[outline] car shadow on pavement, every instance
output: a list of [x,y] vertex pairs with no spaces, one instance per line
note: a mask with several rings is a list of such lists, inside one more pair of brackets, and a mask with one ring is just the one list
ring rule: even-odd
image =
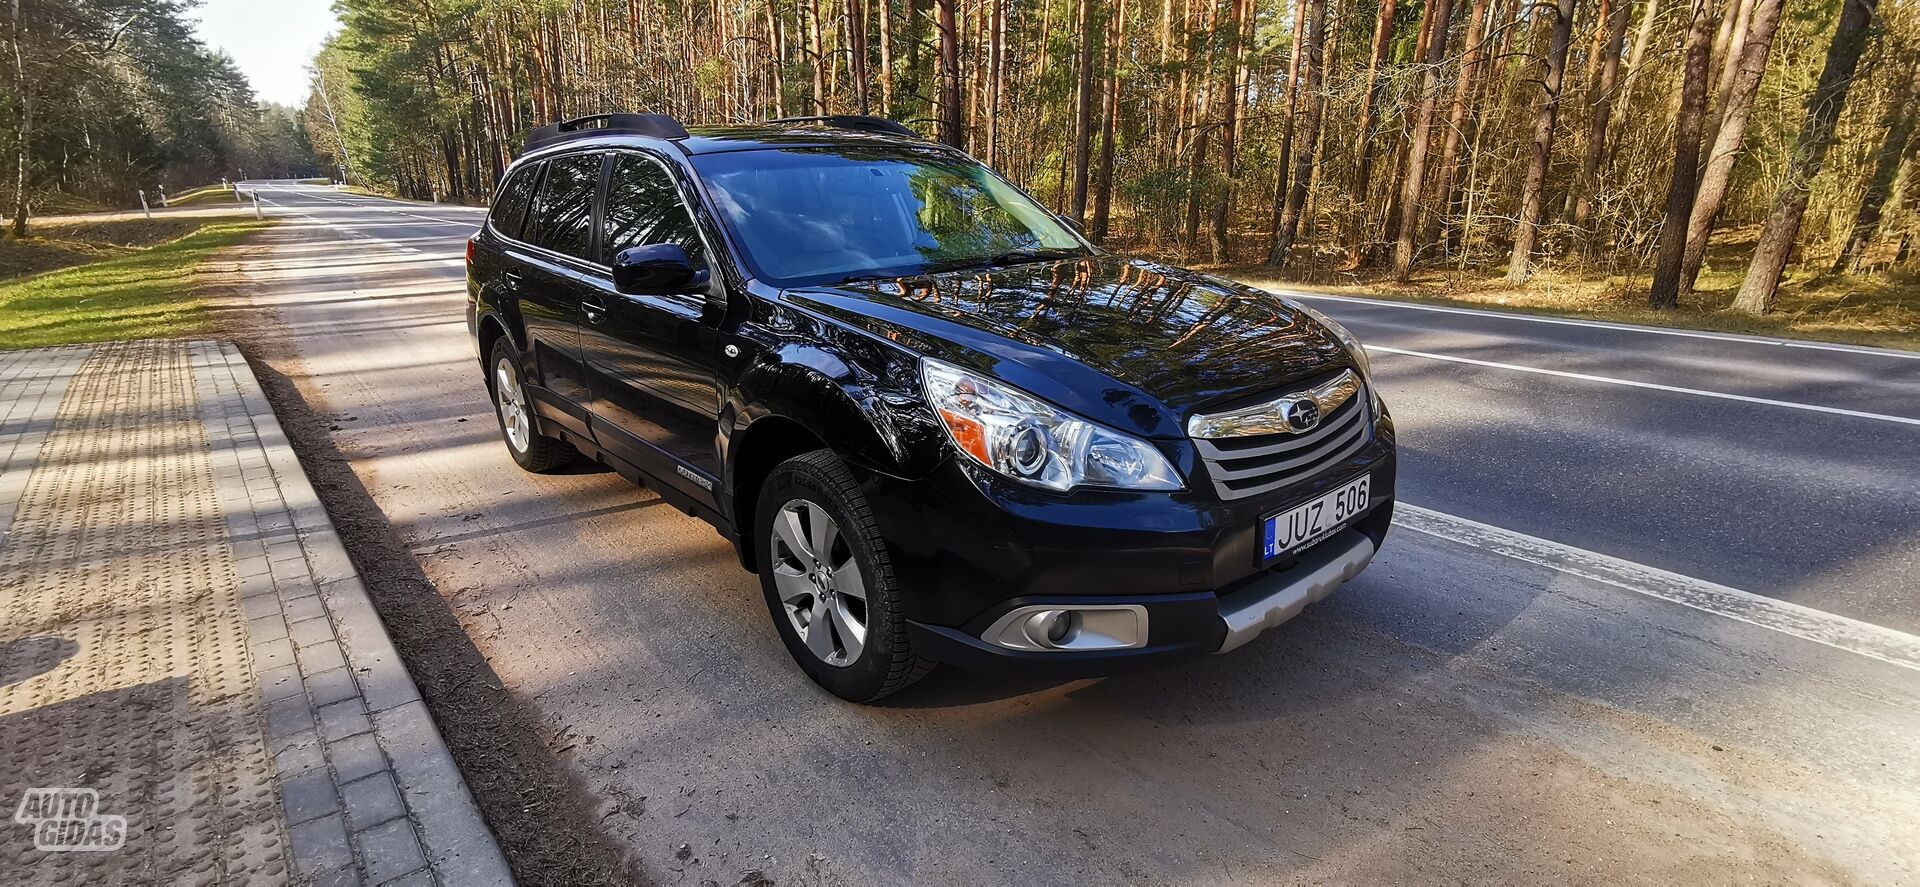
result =
[[24,637],[0,644],[0,687],[11,685],[51,671],[78,652],[79,647],[76,642],[62,637],[41,635]]

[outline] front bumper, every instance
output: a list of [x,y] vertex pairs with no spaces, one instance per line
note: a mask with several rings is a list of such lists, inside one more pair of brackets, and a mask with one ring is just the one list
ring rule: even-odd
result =
[[[1197,493],[1155,494],[1084,491],[1062,498],[1019,487],[952,459],[917,481],[870,474],[864,478],[870,503],[887,535],[894,573],[908,593],[905,616],[916,651],[940,661],[985,673],[1048,679],[1090,677],[1147,669],[1234,649],[1324,597],[1365,568],[1384,539],[1393,511],[1395,464],[1391,425],[1383,422],[1373,442],[1340,466],[1274,495],[1227,502]],[[1148,638],[1143,646],[1105,650],[1014,650],[980,639],[1000,617],[1020,607],[1043,606],[1136,605],[1148,612]],[[1263,517],[1330,491],[1364,473],[1371,477],[1373,506],[1345,529],[1284,562],[1259,564],[1259,526]]]
[[[1392,514],[1392,501],[1376,505],[1360,522],[1313,546],[1290,565],[1261,573],[1233,587],[1210,592],[1176,594],[1027,597],[1011,599],[964,627],[944,627],[911,620],[907,624],[916,651],[931,658],[980,673],[1038,679],[1076,679],[1147,670],[1232,650],[1299,614],[1305,607],[1326,597],[1369,565]],[[982,640],[979,634],[1003,613],[1026,605],[1107,605],[1138,604],[1148,612],[1149,637],[1145,646],[1128,649],[1081,651],[1014,651]]]

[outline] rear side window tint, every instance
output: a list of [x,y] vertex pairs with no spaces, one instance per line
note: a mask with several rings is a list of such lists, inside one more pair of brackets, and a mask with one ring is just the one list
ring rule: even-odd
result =
[[493,227],[504,236],[518,238],[527,207],[531,201],[541,164],[533,163],[516,170],[502,187],[492,206],[489,218]]
[[601,154],[582,154],[551,160],[540,187],[539,198],[532,217],[527,226],[527,236],[535,245],[577,258],[591,259],[593,243],[592,207],[601,165]]

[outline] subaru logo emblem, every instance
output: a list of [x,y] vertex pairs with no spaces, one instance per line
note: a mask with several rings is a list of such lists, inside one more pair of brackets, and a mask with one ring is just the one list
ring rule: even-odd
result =
[[1317,402],[1312,399],[1300,399],[1288,404],[1283,411],[1283,416],[1290,428],[1297,432],[1304,432],[1315,428],[1320,420],[1320,412]]

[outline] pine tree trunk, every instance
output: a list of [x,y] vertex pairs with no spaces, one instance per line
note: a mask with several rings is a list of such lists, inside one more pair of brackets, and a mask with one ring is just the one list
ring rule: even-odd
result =
[[29,232],[28,219],[29,201],[27,188],[33,113],[33,92],[27,78],[22,45],[24,34],[22,11],[22,0],[12,0],[10,30],[15,93],[19,98],[19,109],[15,127],[15,166],[13,204],[11,211],[10,231],[15,238],[25,238]]
[[768,37],[771,49],[770,82],[769,87],[772,94],[775,118],[785,118],[787,114],[784,92],[784,79],[786,55],[786,46],[784,28],[778,15],[776,4],[770,0],[766,5]]
[[938,19],[937,26],[939,49],[939,141],[959,149],[965,145],[961,102],[961,76],[959,68],[959,42],[955,6],[957,0],[935,0]]
[[1636,76],[1642,71],[1644,59],[1647,52],[1658,15],[1660,0],[1647,0],[1639,22],[1634,43],[1627,60],[1624,82],[1629,89]]
[[1680,109],[1675,132],[1675,156],[1649,301],[1654,309],[1670,309],[1676,307],[1681,278],[1681,265],[1686,244],[1686,222],[1693,208],[1698,184],[1699,154],[1711,67],[1712,0],[1693,0],[1689,28],[1686,39]]
[[[1207,120],[1213,98],[1212,81],[1207,75],[1214,70],[1217,56],[1217,43],[1209,39],[1201,74],[1196,77],[1197,88],[1189,104],[1193,116],[1191,126],[1197,131],[1188,156],[1188,182],[1187,207],[1182,242],[1189,256],[1197,256],[1202,203],[1207,197],[1205,166],[1212,142],[1213,126]],[[1207,18],[1200,33],[1213,36],[1218,26],[1218,0],[1206,0]]]
[[1005,0],[986,0],[992,5],[989,20],[988,74],[985,129],[987,164],[992,167],[998,159],[999,123],[1001,109],[1004,70],[1003,51],[1005,40]]
[[1523,283],[1531,277],[1531,263],[1543,209],[1546,178],[1549,168],[1557,112],[1564,79],[1566,61],[1578,0],[1558,0],[1542,84],[1542,94],[1535,111],[1532,155],[1523,185],[1519,215],[1506,279],[1510,283]]
[[1714,225],[1730,187],[1733,170],[1739,156],[1759,85],[1764,74],[1784,0],[1752,0],[1749,11],[1750,31],[1740,38],[1742,53],[1735,66],[1736,76],[1728,85],[1718,129],[1713,133],[1706,162],[1700,176],[1700,186],[1689,218],[1687,239],[1681,274],[1681,292],[1692,292],[1701,271]]
[[879,81],[881,93],[881,115],[891,118],[895,114],[894,97],[893,44],[891,0],[876,0],[875,12],[877,19],[879,43]]
[[1126,37],[1127,0],[1119,0],[1107,33],[1106,74],[1097,178],[1090,231],[1092,239],[1103,243],[1109,235],[1113,172],[1120,86],[1120,62],[1119,49]]
[[1877,0],[1844,0],[1826,60],[1787,166],[1786,175],[1758,243],[1746,277],[1733,302],[1734,309],[1759,314],[1771,310],[1782,273],[1789,262],[1809,200],[1812,182],[1819,173],[1870,31]]
[[849,36],[850,72],[855,98],[855,105],[860,115],[870,114],[869,90],[868,27],[864,0],[846,0],[847,28]]
[[1223,71],[1224,112],[1222,126],[1223,177],[1225,181],[1225,189],[1213,206],[1211,223],[1211,261],[1216,264],[1224,264],[1230,259],[1229,224],[1236,183],[1240,96],[1239,87],[1244,74],[1249,32],[1251,25],[1251,0],[1232,0],[1230,16],[1232,55]]
[[1350,267],[1358,267],[1367,261],[1365,241],[1371,228],[1371,214],[1368,210],[1373,162],[1373,140],[1379,104],[1384,85],[1381,74],[1392,39],[1397,8],[1396,0],[1380,0],[1374,36],[1358,118],[1354,147],[1356,166],[1349,193],[1354,223],[1348,246]]
[[1430,214],[1421,238],[1424,243],[1440,242],[1441,229],[1453,207],[1462,151],[1469,123],[1469,110],[1475,86],[1481,79],[1481,70],[1485,65],[1486,52],[1484,47],[1489,0],[1474,0],[1465,41],[1465,47],[1446,128],[1435,191],[1437,211]]
[[1302,87],[1307,95],[1307,109],[1294,159],[1291,184],[1278,232],[1267,260],[1269,266],[1284,268],[1287,264],[1298,233],[1318,152],[1325,99],[1322,87],[1324,76],[1323,50],[1325,45],[1327,0],[1307,0],[1309,15],[1304,59],[1305,81]]
[[1733,19],[1733,31],[1724,56],[1716,56],[1721,62],[1721,69],[1714,94],[1715,100],[1711,106],[1714,110],[1716,118],[1723,117],[1728,95],[1739,69],[1739,60],[1742,56],[1746,43],[1754,30],[1754,16],[1762,0],[1730,0],[1737,6],[1728,13]]
[[1843,247],[1831,266],[1831,273],[1858,271],[1861,255],[1877,234],[1886,201],[1900,167],[1915,126],[1913,102],[1920,98],[1920,60],[1908,62],[1912,73],[1903,89],[1894,96],[1882,119],[1881,126],[1886,134],[1876,155],[1874,168]]
[[1290,170],[1297,123],[1297,107],[1300,90],[1299,77],[1304,44],[1302,29],[1306,21],[1307,0],[1294,0],[1293,32],[1284,100],[1285,106],[1282,137],[1276,163],[1276,181],[1272,206],[1272,222],[1267,265],[1278,265],[1274,258],[1284,227],[1284,208],[1290,194]]
[[[827,97],[826,72],[829,62],[824,53],[821,21],[821,0],[810,0],[806,8],[808,23],[807,33],[808,47],[812,62],[811,81],[812,115],[829,114]],[[952,0],[937,0],[944,4],[943,11],[950,12]]]
[[1606,37],[1600,49],[1603,60],[1593,87],[1592,106],[1587,143],[1584,148],[1579,176],[1575,189],[1576,199],[1569,221],[1576,231],[1588,244],[1592,243],[1591,233],[1585,230],[1591,217],[1601,164],[1606,155],[1605,149],[1607,134],[1611,123],[1625,34],[1631,18],[1632,5],[1625,0],[1618,0],[1618,5],[1610,11],[1611,18],[1604,23]]
[[1074,127],[1073,180],[1070,215],[1075,224],[1084,226],[1087,220],[1093,118],[1095,49],[1097,44],[1095,37],[1093,7],[1096,0],[1079,0],[1077,35],[1078,43]]
[[1437,108],[1441,83],[1441,68],[1445,55],[1452,14],[1452,0],[1432,0],[1433,21],[1422,61],[1427,68],[1422,77],[1421,98],[1407,157],[1407,163],[1400,194],[1400,210],[1393,263],[1393,275],[1396,280],[1405,281],[1410,277],[1416,256],[1416,240],[1426,169],[1426,158],[1432,138],[1433,121]]

